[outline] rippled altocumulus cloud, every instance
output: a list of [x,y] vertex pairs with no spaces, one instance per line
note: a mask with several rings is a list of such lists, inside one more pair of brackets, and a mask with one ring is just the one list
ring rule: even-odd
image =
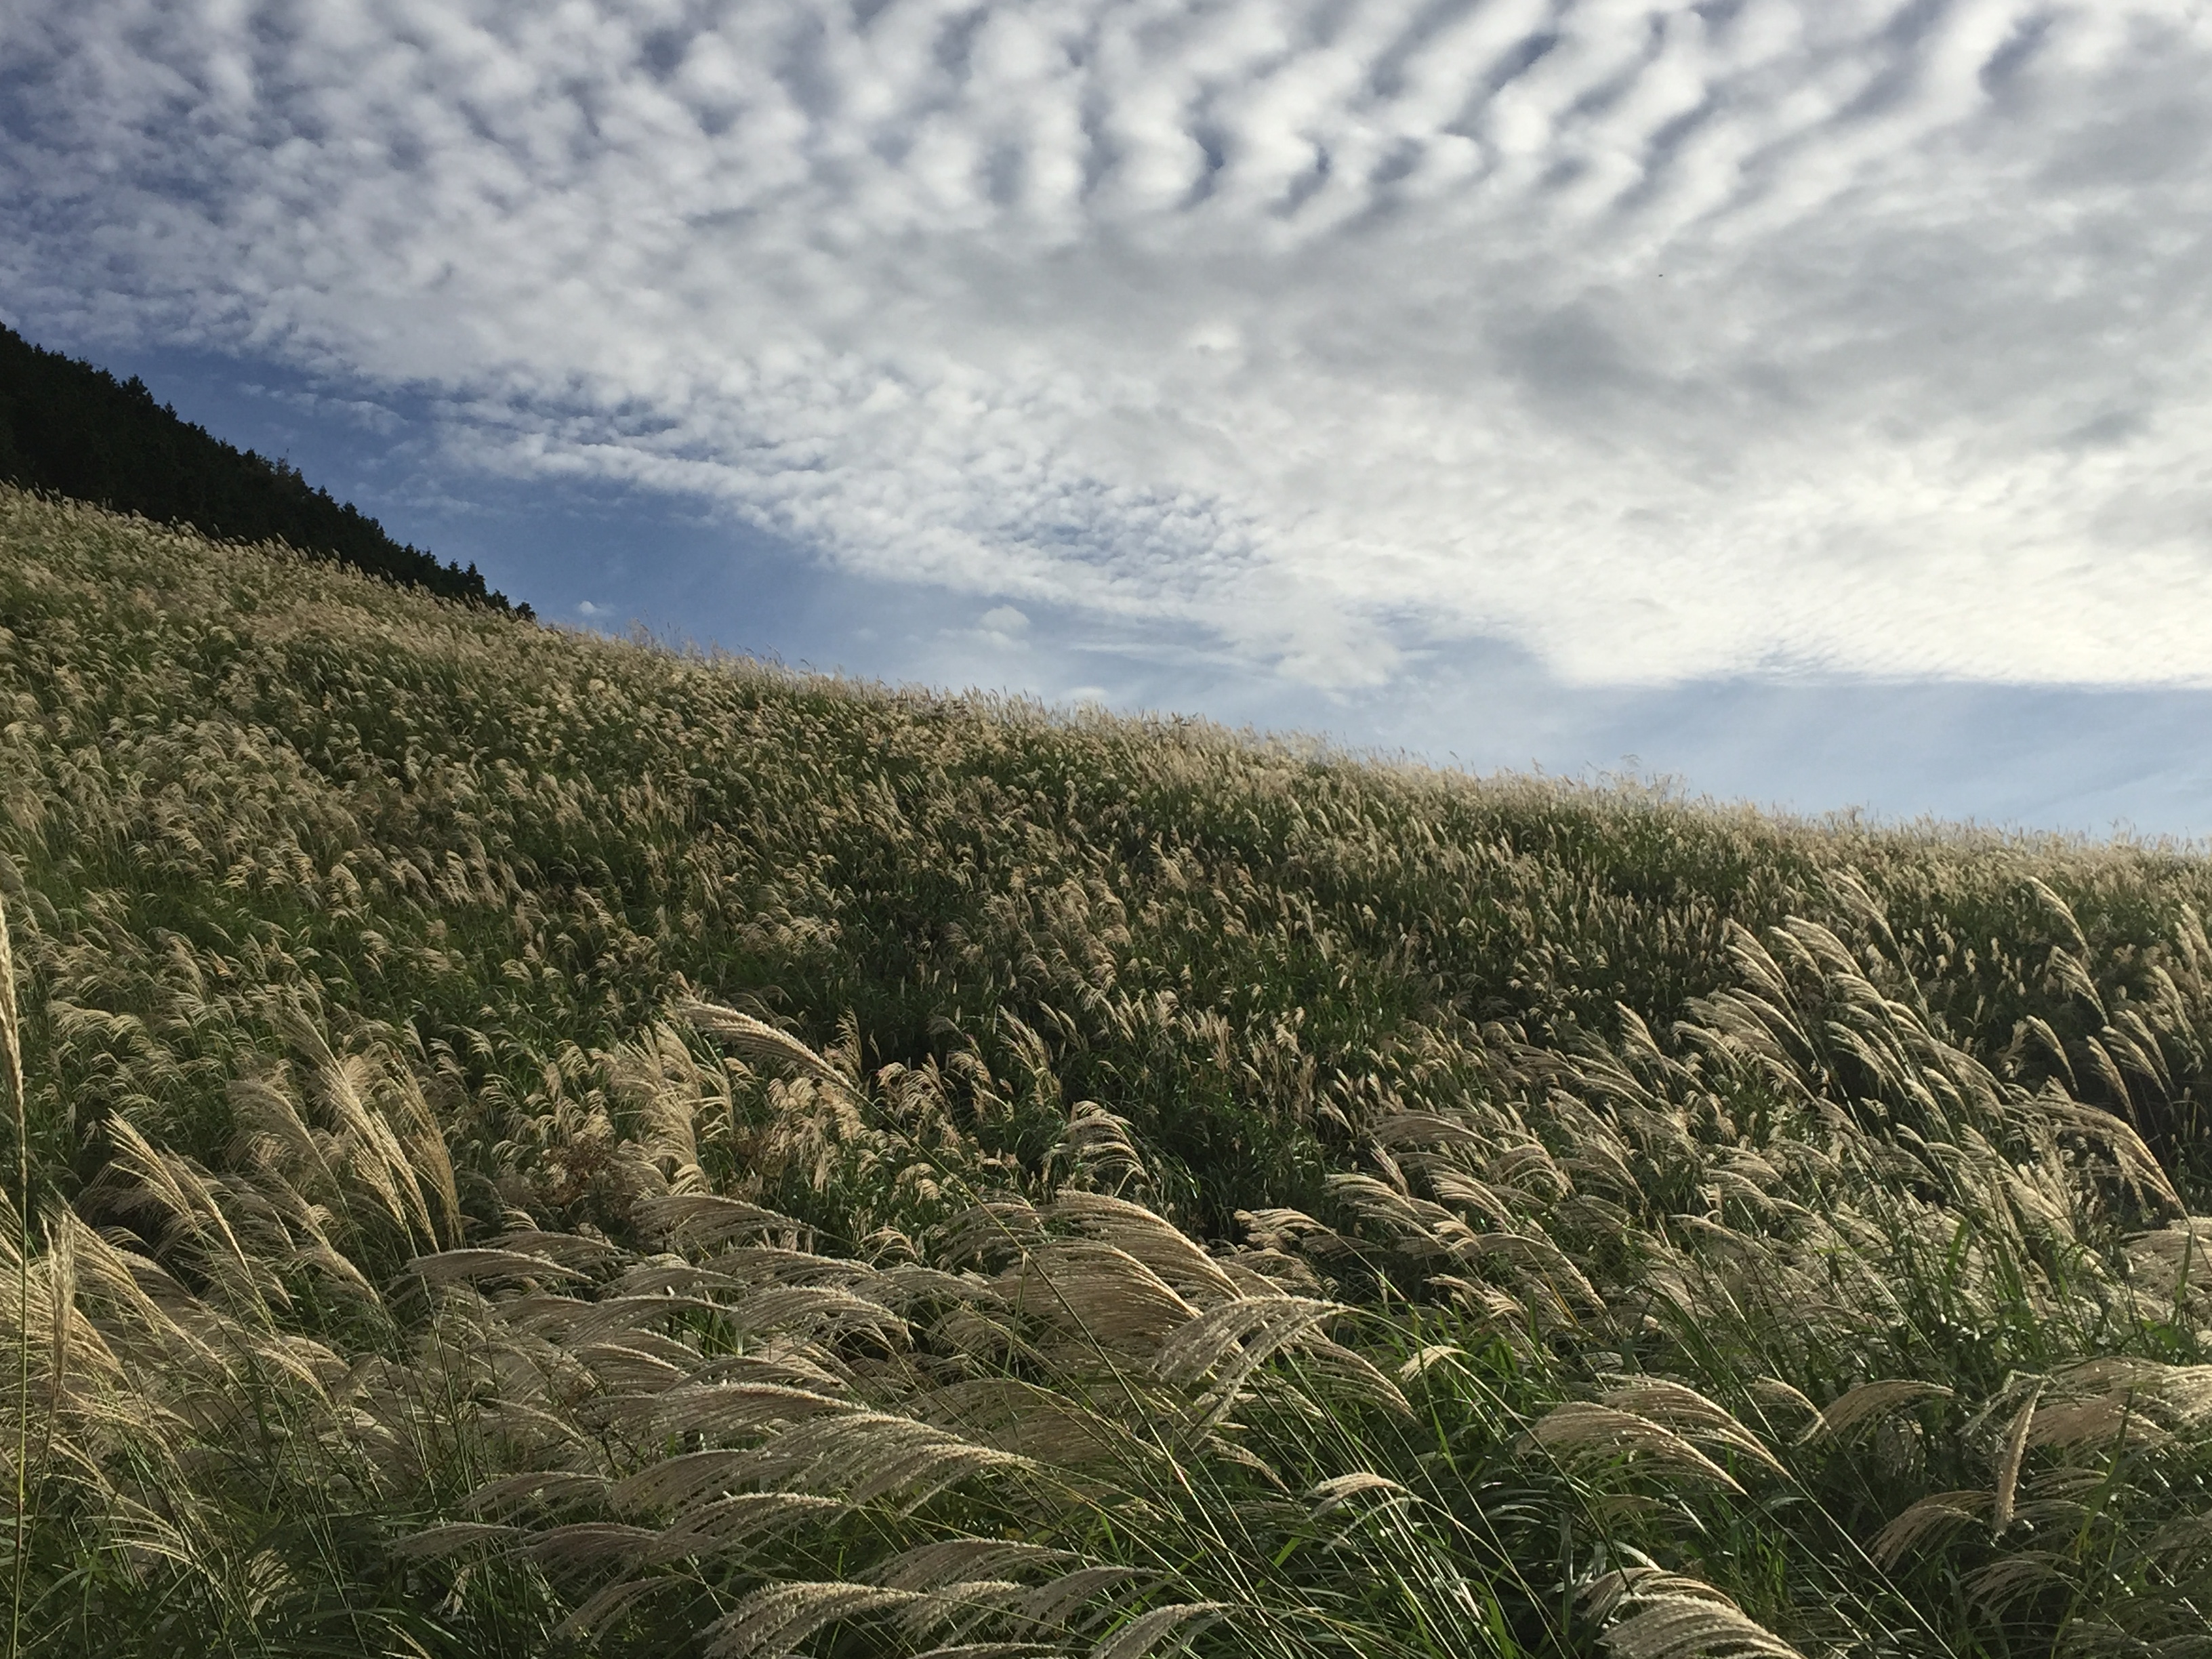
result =
[[440,390],[482,459],[508,470],[588,472],[702,493],[844,563],[1026,603],[1207,629],[1232,653],[1322,685],[1376,684],[1443,641],[1497,636],[1583,682],[1790,671],[2027,680],[2212,682],[2212,321],[2203,272],[2212,268],[2212,21],[2196,0],[1335,1],[501,4],[489,0],[8,0],[0,15],[0,303]]

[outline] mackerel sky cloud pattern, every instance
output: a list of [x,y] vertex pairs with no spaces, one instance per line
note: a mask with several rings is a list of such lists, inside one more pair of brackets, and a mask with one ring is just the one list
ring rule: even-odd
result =
[[1452,641],[1506,641],[1570,684],[1784,674],[2149,685],[2212,684],[2212,12],[2195,0],[1248,0],[678,3],[0,0],[0,284],[44,314],[438,392],[460,443],[502,471],[618,478],[705,496],[853,571],[919,579],[996,604],[1193,629],[1234,659],[1320,689],[1376,687]]

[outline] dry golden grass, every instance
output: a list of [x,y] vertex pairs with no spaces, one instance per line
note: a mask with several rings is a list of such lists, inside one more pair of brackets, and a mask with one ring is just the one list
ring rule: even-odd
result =
[[1621,1659],[2196,1650],[2212,1599],[2212,1376],[2198,1111],[2212,1055],[2211,872],[2185,851],[1779,823],[1653,798],[1367,764],[1177,722],[1127,722],[862,687],[509,623],[303,563],[0,491],[0,1041],[17,1167],[3,1224],[14,1650],[63,1652],[927,1654],[1617,1654]]

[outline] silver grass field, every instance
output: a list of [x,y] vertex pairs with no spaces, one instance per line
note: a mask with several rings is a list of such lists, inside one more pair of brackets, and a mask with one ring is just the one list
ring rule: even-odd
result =
[[2212,1085],[2212,866],[2189,849],[1781,821],[1639,792],[1467,778],[1165,720],[1124,720],[862,685],[500,619],[305,561],[0,490],[0,1081],[11,1146],[0,1218],[9,1653],[131,1655],[1227,1656],[1612,1655],[1622,1659],[2212,1653],[2212,1194],[2201,1104]]

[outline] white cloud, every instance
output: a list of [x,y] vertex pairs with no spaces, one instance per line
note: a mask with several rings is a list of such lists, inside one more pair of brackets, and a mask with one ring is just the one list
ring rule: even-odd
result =
[[662,0],[544,6],[463,0],[15,0],[0,26],[0,292],[16,307],[442,389],[459,443],[502,469],[611,477],[704,494],[851,567],[1077,612],[1202,628],[1234,655],[1323,687],[1379,684],[1450,639],[1502,636],[1584,683],[1780,671],[2027,680],[2212,682],[2212,482],[2200,453],[2212,405],[2210,21],[2195,0],[890,0],[882,6]]

